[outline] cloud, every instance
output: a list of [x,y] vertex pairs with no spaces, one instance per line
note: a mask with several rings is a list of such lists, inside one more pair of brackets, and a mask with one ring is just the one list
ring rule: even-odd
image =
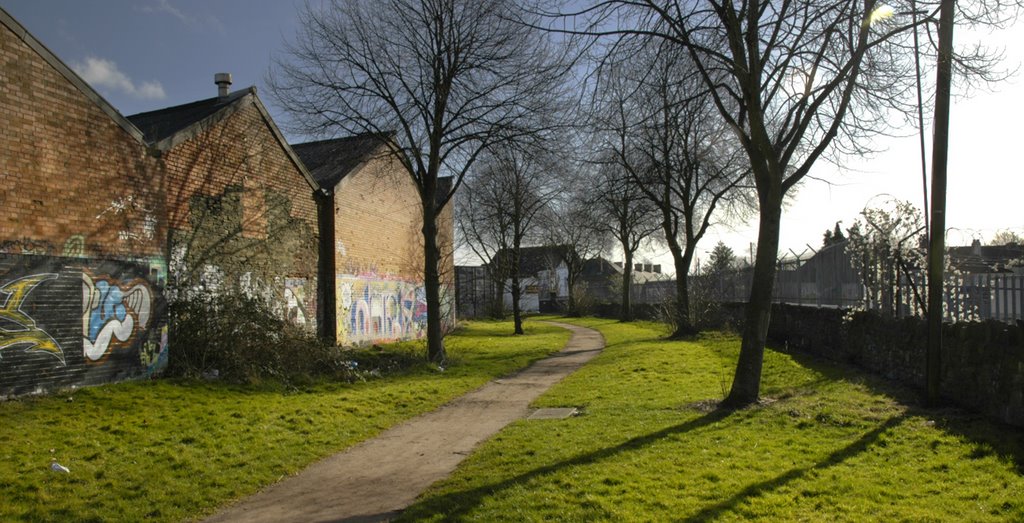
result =
[[178,19],[183,24],[190,29],[199,30],[208,27],[222,34],[226,33],[223,23],[215,16],[211,15],[207,15],[201,19],[186,13],[174,6],[167,0],[157,0],[155,4],[143,6],[136,6],[134,9],[138,12],[149,14],[166,14]]
[[166,98],[166,94],[161,84],[156,81],[146,81],[137,85],[125,74],[119,70],[115,62],[101,58],[91,56],[86,58],[84,63],[71,63],[72,68],[88,83],[97,88],[104,88],[114,90],[137,98],[158,100]]

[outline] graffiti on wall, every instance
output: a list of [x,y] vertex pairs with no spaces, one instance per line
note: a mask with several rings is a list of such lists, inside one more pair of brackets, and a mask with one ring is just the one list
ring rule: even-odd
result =
[[304,278],[285,278],[285,286],[286,318],[294,324],[304,326],[310,323],[312,319],[309,314],[307,294],[307,280]]
[[60,256],[76,258],[86,258],[90,252],[102,252],[102,246],[87,244],[85,235],[79,234],[74,234],[67,237],[62,247],[48,240],[30,238],[12,239],[0,241],[0,254],[34,255],[39,256]]
[[22,307],[33,290],[46,281],[58,278],[58,273],[44,273],[22,277],[4,284],[0,289],[4,296],[4,303],[0,311],[0,317],[3,321],[0,325],[0,350],[22,348],[27,352],[39,352],[52,355],[58,359],[63,366],[65,364],[64,353],[61,347],[51,335],[37,325],[37,321]]
[[81,258],[86,256],[86,250],[85,239],[83,235],[71,235],[65,242],[62,251],[62,255],[66,257],[74,257]]
[[426,305],[424,289],[421,284],[394,279],[381,278],[373,275],[365,276],[345,276],[337,276],[338,335],[339,343],[350,344],[413,339],[423,337],[426,327]]
[[152,210],[145,207],[142,199],[132,195],[128,195],[112,200],[108,207],[96,216],[96,220],[102,220],[106,215],[108,219],[118,215],[123,215],[126,220],[125,225],[130,228],[118,231],[118,240],[124,242],[131,241],[150,240],[154,238],[158,221]]
[[136,279],[124,284],[108,276],[93,276],[83,271],[82,276],[82,320],[83,354],[89,361],[95,362],[101,360],[116,346],[130,346],[135,342],[134,338],[144,331],[149,323],[153,304],[153,295],[147,282],[141,279]]
[[105,383],[152,376],[167,366],[168,356],[166,304],[162,286],[156,283],[156,274],[147,262],[14,254],[0,254],[0,397]]
[[160,330],[159,337],[151,336],[143,345],[140,351],[140,362],[144,369],[144,376],[149,377],[158,373],[167,366],[168,356],[168,328],[165,324]]

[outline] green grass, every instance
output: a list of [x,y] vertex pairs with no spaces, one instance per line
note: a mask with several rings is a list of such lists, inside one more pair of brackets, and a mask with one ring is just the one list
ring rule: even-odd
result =
[[[209,514],[216,508],[296,472],[316,460],[372,436],[401,421],[433,409],[455,397],[562,348],[570,335],[565,329],[528,322],[527,336],[511,337],[512,323],[472,322],[459,333],[446,339],[451,363],[443,372],[420,363],[377,379],[354,383],[320,383],[294,392],[269,384],[249,386],[167,380],[131,383],[85,389],[59,395],[0,403],[0,521],[17,520],[40,521],[178,521]],[[376,356],[371,348],[357,356],[362,362],[410,360],[408,352],[424,353],[421,344],[407,343],[387,348],[398,357]],[[70,468],[70,475],[50,471],[51,458]]]
[[588,319],[571,321],[600,329],[609,344],[602,354],[537,400],[535,407],[581,406],[582,416],[560,421],[518,421],[481,446],[450,478],[434,486],[403,514],[404,520],[465,521],[746,521],[1024,521],[1024,431],[999,425],[956,410],[926,410],[913,406],[915,394],[879,379],[817,359],[771,351],[766,352],[761,405],[733,412],[714,410],[730,383],[740,340],[732,336],[711,333],[693,341],[667,342],[661,326]]

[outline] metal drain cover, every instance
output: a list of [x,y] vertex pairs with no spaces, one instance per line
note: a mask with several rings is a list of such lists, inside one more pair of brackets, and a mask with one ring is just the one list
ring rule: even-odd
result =
[[573,416],[578,413],[576,408],[541,408],[534,411],[527,419],[532,420],[561,419],[565,419]]

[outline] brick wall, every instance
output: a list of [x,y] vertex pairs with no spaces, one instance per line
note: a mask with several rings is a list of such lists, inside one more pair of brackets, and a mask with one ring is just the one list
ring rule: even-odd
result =
[[[422,209],[416,186],[395,159],[386,155],[377,155],[347,175],[335,188],[335,233],[337,336],[339,344],[357,344],[424,337],[426,328],[426,310],[423,269]],[[450,297],[453,284],[451,206],[447,206],[439,220],[442,249],[444,282],[442,292]]]
[[169,249],[174,281],[179,288],[208,292],[224,292],[234,288],[259,293],[282,305],[292,320],[311,329],[315,327],[317,238],[316,206],[312,194],[313,190],[277,140],[250,95],[236,103],[227,116],[199,127],[191,138],[161,154],[158,178],[166,198],[166,210],[170,227]]
[[159,194],[148,182],[154,163],[143,143],[41,55],[31,37],[19,32],[17,25],[5,17],[0,27],[0,209],[0,355],[0,396],[149,375],[157,371],[166,359],[165,317],[161,293],[166,270],[161,251],[164,227],[159,214]]
[[165,149],[145,145],[140,132],[0,9],[0,389],[0,391],[0,397],[152,376],[166,367],[169,349],[166,297],[171,282],[206,293],[229,285],[265,294],[281,303],[282,312],[313,329],[316,313],[317,222],[312,189],[277,138],[255,95],[246,96]]

